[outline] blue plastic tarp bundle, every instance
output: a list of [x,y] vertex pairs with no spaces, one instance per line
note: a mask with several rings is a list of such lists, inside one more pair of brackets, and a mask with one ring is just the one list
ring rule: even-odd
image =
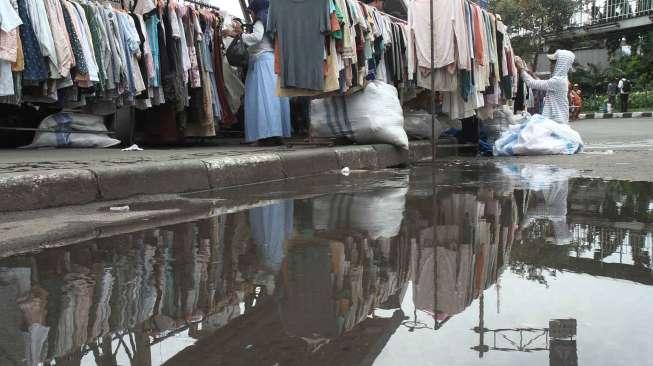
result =
[[538,155],[571,155],[582,151],[584,145],[580,135],[567,124],[562,124],[537,114],[532,116],[520,124],[510,126],[510,129],[502,134],[500,138],[494,143],[494,156]]
[[[478,142],[479,146],[479,154],[483,156],[493,156],[493,144],[489,140],[486,133],[485,128],[482,127],[480,131],[480,137]],[[459,143],[469,142],[464,140],[462,130],[455,128],[450,128],[442,132],[441,137],[453,137],[457,139]]]

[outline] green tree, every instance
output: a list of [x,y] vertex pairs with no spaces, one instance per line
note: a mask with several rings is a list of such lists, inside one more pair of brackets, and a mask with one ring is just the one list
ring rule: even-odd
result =
[[533,55],[536,50],[541,49],[544,44],[544,36],[553,33],[563,31],[569,24],[573,16],[580,10],[587,0],[490,0],[490,11],[500,14],[509,31],[513,36],[513,46],[518,54],[528,58]]
[[627,36],[633,53],[630,56],[614,57],[611,63],[611,69],[616,76],[621,77],[625,77],[629,79],[633,82],[633,87],[637,90],[653,89],[653,32],[647,32],[645,33],[632,33]]

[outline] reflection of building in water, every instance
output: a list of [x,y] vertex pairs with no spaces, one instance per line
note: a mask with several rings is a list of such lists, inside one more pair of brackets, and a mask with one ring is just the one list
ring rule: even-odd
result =
[[574,232],[573,251],[569,254],[580,258],[592,259],[607,263],[628,265],[643,268],[652,269],[651,253],[653,249],[653,185],[645,182],[609,182],[592,179],[578,179],[572,181],[569,203],[569,220],[573,224]]
[[649,183],[606,181],[591,179],[570,179],[569,184],[567,219],[571,229],[570,239],[563,245],[548,245],[546,240],[542,240],[550,230],[550,222],[544,219],[534,222],[531,226],[524,228],[524,243],[513,250],[512,269],[530,273],[528,277],[542,281],[543,277],[535,274],[545,270],[561,270],[598,275],[627,280],[653,285],[651,253],[653,249],[653,185]]
[[[549,351],[549,366],[578,366],[578,357],[576,345],[577,325],[576,319],[554,319],[549,321],[549,326],[541,328],[507,328],[489,329],[480,325],[473,330],[479,334],[479,344],[470,348],[479,353],[479,358],[483,358],[484,354],[490,352],[532,352]],[[481,324],[483,315],[481,297]]]

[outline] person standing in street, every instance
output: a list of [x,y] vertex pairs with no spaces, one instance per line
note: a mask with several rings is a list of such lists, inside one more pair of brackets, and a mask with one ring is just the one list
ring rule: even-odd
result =
[[618,80],[614,80],[609,82],[607,86],[608,106],[607,111],[608,113],[612,113],[613,108],[615,108],[616,104],[616,97],[618,89]]
[[270,36],[266,30],[269,6],[269,0],[251,0],[247,9],[253,19],[253,32],[244,34],[241,27],[237,26],[231,31],[224,34],[234,37],[242,36],[242,41],[247,45],[249,54],[249,65],[246,78],[244,103],[245,121],[245,133],[246,141],[254,146],[283,145],[283,138],[291,137],[290,108],[289,98],[276,96],[277,77],[274,71],[274,48]]
[[570,94],[569,92],[570,100],[570,106],[571,104],[570,113],[570,120],[579,120],[580,114],[582,107],[582,92],[580,88],[579,84],[574,84],[572,88],[570,85]]
[[552,74],[550,78],[546,80],[539,80],[534,78],[531,74],[522,58],[516,56],[515,63],[520,74],[527,86],[533,90],[541,90],[546,93],[542,116],[562,124],[568,124],[570,115],[569,85],[568,76],[569,71],[572,69],[575,58],[575,54],[567,50],[558,50],[553,54],[546,55],[551,62]]
[[631,81],[624,77],[619,81],[618,87],[620,94],[621,110],[622,114],[628,112],[628,108],[629,94],[632,88],[632,86]]

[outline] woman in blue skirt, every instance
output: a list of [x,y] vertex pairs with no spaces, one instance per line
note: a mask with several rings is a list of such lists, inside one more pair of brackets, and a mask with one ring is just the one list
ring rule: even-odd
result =
[[291,136],[290,107],[288,98],[281,98],[276,95],[277,76],[274,71],[274,49],[270,38],[266,33],[269,0],[252,0],[247,10],[253,15],[254,24],[252,33],[243,34],[240,27],[236,28],[233,33],[242,35],[243,42],[248,46],[249,57],[249,63],[245,86],[245,99],[244,103],[245,121],[245,133],[246,141],[258,145],[283,144],[282,138]]

